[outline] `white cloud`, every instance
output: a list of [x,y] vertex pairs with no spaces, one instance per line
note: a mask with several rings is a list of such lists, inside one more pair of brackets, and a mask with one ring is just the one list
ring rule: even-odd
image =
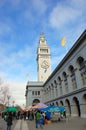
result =
[[31,11],[29,10],[31,9],[27,9],[23,11],[20,16],[19,21],[20,19],[21,21],[22,17],[26,24],[26,21],[28,24],[28,21],[32,23],[34,23],[34,17]]
[[0,35],[6,35],[12,32],[12,28],[10,22],[9,24],[4,22],[0,22]]
[[85,13],[86,9],[85,11],[85,5],[83,3],[85,3],[85,1],[83,0],[83,2],[82,2],[79,0],[80,3],[82,3],[81,5],[79,4],[78,3],[78,7],[76,1],[73,0],[73,2],[72,0],[70,4],[70,1],[66,1],[66,2],[63,1],[62,3],[58,3],[53,9],[50,15],[50,20],[49,20],[52,27],[61,28],[62,28],[67,25],[73,22],[74,21],[78,20],[81,16],[83,20],[83,17],[85,17]]
[[6,0],[0,0],[0,7],[1,7],[5,4]]
[[[14,52],[12,52],[9,56],[9,47],[8,49],[6,48],[2,49],[1,47],[0,49],[2,53],[0,55],[0,59],[2,60],[1,64],[4,65],[2,64],[7,64],[11,66],[14,66],[16,64],[17,65],[22,63],[23,62],[24,62],[29,59],[32,55],[31,51],[32,51],[30,47],[28,46],[26,46],[26,47],[18,51]],[[8,53],[8,54],[7,55],[7,53]]]
[[19,82],[15,81],[15,82],[11,80],[10,82],[9,80],[9,87],[10,85],[9,89],[10,87],[10,92],[15,102],[15,104],[17,104],[21,105],[25,104],[25,93],[26,87],[26,83],[22,82]]
[[[30,75],[29,79],[31,79],[32,80],[36,80],[36,75],[33,75],[33,73],[36,73],[36,66],[32,65],[31,63],[37,62],[36,61],[36,51],[34,51],[36,47],[35,47],[36,45],[31,46],[33,47],[26,45],[24,45],[26,46],[21,49],[19,47],[19,50],[15,52],[16,51],[14,51],[10,53],[9,53],[13,47],[11,49],[9,45],[8,48],[4,47],[3,49],[1,45],[0,50],[0,58],[2,62],[0,62],[0,73],[1,77],[3,77],[5,79],[13,79],[17,81],[24,81],[28,80],[28,78],[26,78],[26,74],[29,73]],[[4,70],[4,74],[3,72]]]
[[60,54],[59,56],[57,55],[58,56],[54,56],[51,58],[51,62],[52,70],[54,70],[64,57],[66,55],[64,54]]
[[32,24],[33,24],[34,27],[34,21],[35,23],[35,24],[39,22],[39,21],[41,22],[43,22],[39,20],[41,20],[41,19],[45,13],[47,9],[47,5],[46,5],[45,1],[37,0],[26,1],[28,0],[24,1],[25,8],[24,9],[21,13],[19,17],[19,22],[21,20],[26,24],[27,23],[28,25],[28,22]]
[[[37,74],[36,76],[37,71],[36,56],[36,50],[38,45],[39,35],[39,33],[38,35],[40,29],[44,28],[44,33],[48,34],[51,44],[52,42],[53,44],[49,46],[51,46],[51,60],[52,68],[54,69],[59,63],[63,58],[66,52],[66,50],[65,49],[60,47],[60,40],[65,34],[67,41],[68,47],[69,47],[74,44],[76,37],[78,38],[82,32],[84,28],[85,27],[86,27],[85,21],[86,14],[85,16],[86,9],[85,5],[85,0],[70,0],[72,1],[67,0],[63,0],[59,2],[55,1],[57,3],[51,3],[54,1],[50,0],[22,0],[9,0],[6,2],[6,0],[3,0],[3,2],[0,6],[5,6],[7,10],[2,11],[1,15],[0,30],[1,41],[0,42],[0,61],[1,59],[0,66],[0,76],[4,76],[10,85],[10,89],[15,100],[15,104],[19,104],[23,105],[25,101],[25,93],[26,83],[28,80],[36,80]],[[27,78],[25,77],[27,73],[29,73],[29,77]],[[23,43],[28,40],[31,43]],[[5,42],[6,39],[6,43],[3,43],[2,38]],[[5,39],[3,39],[3,35],[4,36],[6,35]],[[71,27],[73,23],[74,27]],[[51,9],[53,11],[50,13]],[[50,17],[49,22],[48,21],[48,17],[49,19]],[[34,38],[37,36],[36,40]],[[11,5],[10,7],[9,9],[9,5]],[[4,5],[6,3],[5,2],[8,4]],[[48,3],[50,1],[49,5]],[[57,30],[60,29],[60,31]],[[4,17],[3,15],[4,12]],[[8,14],[9,16],[6,15]],[[50,27],[49,25],[50,22]]]
[[71,0],[70,3],[69,0],[66,1],[69,2],[70,5],[75,8],[80,9],[82,11],[86,10],[86,0],[78,0],[78,3],[77,0]]
[[20,5],[21,1],[22,0],[8,0],[8,2],[13,9],[18,9]]
[[36,12],[37,10],[37,13],[41,15],[44,14],[47,8],[47,6],[45,2],[46,1],[38,0],[33,0],[33,8]]

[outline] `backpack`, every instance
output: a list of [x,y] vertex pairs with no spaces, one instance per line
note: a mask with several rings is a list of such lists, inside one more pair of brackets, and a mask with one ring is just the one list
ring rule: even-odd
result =
[[4,117],[5,122],[6,121],[7,123],[7,118],[8,118],[6,114]]

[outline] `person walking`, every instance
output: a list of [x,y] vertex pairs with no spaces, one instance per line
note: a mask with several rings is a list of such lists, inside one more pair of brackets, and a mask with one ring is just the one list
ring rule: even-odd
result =
[[41,112],[41,122],[43,126],[45,121],[45,116],[46,116],[44,112]]
[[7,129],[5,130],[11,130],[12,120],[12,114],[10,113],[8,113],[7,120],[6,119],[7,125]]
[[36,128],[38,128],[38,124],[41,128],[42,130],[43,126],[43,125],[41,121],[41,115],[40,111],[37,111],[35,116],[36,122]]

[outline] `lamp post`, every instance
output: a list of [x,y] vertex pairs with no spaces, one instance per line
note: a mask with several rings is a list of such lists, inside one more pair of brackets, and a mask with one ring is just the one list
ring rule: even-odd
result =
[[14,102],[13,100],[13,108],[14,106],[15,100]]
[[9,103],[10,95],[7,95],[8,101],[8,106],[9,108]]

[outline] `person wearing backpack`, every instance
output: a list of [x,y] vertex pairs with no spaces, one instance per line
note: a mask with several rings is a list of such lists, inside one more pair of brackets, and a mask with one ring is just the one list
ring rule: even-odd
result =
[[5,112],[4,119],[6,122],[7,120],[8,114],[6,113]]
[[43,126],[42,125],[41,118],[41,114],[39,110],[38,110],[35,115],[36,125],[36,127],[37,129],[39,124],[41,129]]

